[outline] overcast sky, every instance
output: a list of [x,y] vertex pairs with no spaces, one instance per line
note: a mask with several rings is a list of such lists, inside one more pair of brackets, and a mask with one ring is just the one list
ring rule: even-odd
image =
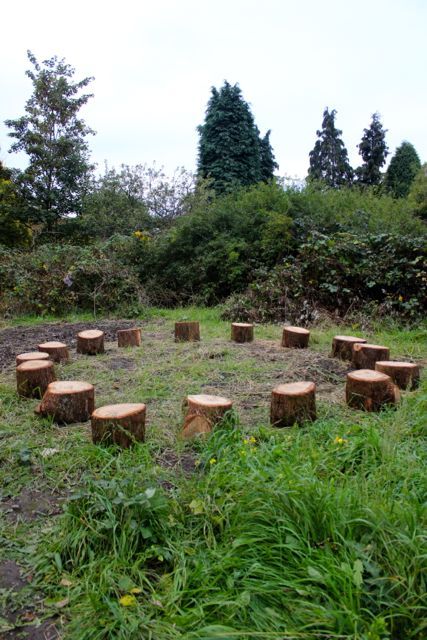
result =
[[0,87],[0,159],[10,166],[26,166],[25,158],[7,153],[10,143],[3,120],[22,116],[33,86],[24,71],[30,66],[25,52],[28,48],[41,60],[57,55],[76,68],[76,80],[90,75],[96,78],[90,86],[94,96],[81,113],[97,134],[90,139],[93,160],[102,166],[105,159],[111,165],[144,163],[162,165],[170,172],[179,165],[191,170],[196,168],[198,136],[195,128],[202,122],[212,86],[220,87],[224,80],[239,84],[262,134],[271,128],[271,141],[282,175],[305,177],[309,151],[313,148],[325,105],[337,110],[336,124],[341,130],[353,167],[359,164],[357,145],[375,110],[381,115],[391,153],[404,139],[414,144],[422,161],[427,161],[427,0],[162,0],[80,1],[22,0],[3,6],[0,36]]

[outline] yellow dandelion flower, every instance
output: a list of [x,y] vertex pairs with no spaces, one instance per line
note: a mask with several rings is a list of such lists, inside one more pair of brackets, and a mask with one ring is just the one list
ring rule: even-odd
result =
[[137,603],[135,596],[130,594],[126,594],[119,599],[119,603],[123,606],[127,607],[130,606],[135,606]]
[[218,461],[214,458],[212,458],[209,460],[209,464],[212,465],[216,463]]

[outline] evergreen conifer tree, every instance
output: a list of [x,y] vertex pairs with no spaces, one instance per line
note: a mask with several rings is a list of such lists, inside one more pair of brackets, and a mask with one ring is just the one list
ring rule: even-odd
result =
[[323,113],[322,129],[316,132],[318,138],[313,149],[310,153],[310,165],[308,173],[309,179],[321,181],[334,188],[351,184],[353,176],[353,172],[348,160],[348,154],[341,137],[342,131],[335,128],[335,120],[336,110],[329,111],[327,107]]
[[369,129],[364,128],[364,133],[358,148],[363,160],[363,164],[355,170],[359,184],[366,186],[374,186],[380,184],[382,176],[381,171],[381,167],[385,164],[388,153],[388,148],[385,141],[385,136],[386,130],[384,130],[378,113],[374,113],[372,119]]
[[421,167],[420,159],[414,147],[411,143],[404,141],[397,149],[391,160],[386,173],[385,182],[387,190],[391,192],[394,197],[406,197],[408,194],[414,179]]

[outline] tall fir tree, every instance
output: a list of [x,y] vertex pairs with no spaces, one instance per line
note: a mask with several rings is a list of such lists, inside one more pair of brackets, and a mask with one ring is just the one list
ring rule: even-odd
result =
[[352,184],[353,172],[348,160],[348,154],[344,144],[341,138],[342,132],[335,127],[335,120],[336,110],[330,110],[326,108],[323,113],[322,129],[316,132],[318,138],[313,149],[310,153],[310,165],[308,173],[308,179],[320,181],[334,188]]
[[364,130],[361,142],[358,146],[360,154],[363,160],[363,164],[356,169],[357,180],[360,185],[367,186],[375,186],[380,184],[382,179],[381,168],[385,163],[388,152],[388,148],[385,141],[385,135],[388,130],[384,130],[378,113],[373,113],[372,120],[369,128]]
[[218,193],[223,193],[238,185],[250,185],[273,177],[273,171],[276,166],[272,149],[269,140],[269,133],[261,140],[248,103],[243,99],[241,89],[237,84],[232,86],[226,81],[219,91],[214,86],[207,107],[204,124],[198,127],[199,139],[198,170],[199,177],[212,179],[214,189]]
[[411,143],[404,141],[396,150],[394,155],[391,159],[385,178],[385,184],[386,188],[394,197],[398,198],[407,196],[410,190],[412,183],[421,167],[421,163],[418,155],[414,147]]

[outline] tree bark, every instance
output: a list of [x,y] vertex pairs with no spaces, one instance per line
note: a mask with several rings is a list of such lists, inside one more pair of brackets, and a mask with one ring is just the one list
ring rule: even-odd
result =
[[220,422],[226,412],[232,409],[233,404],[231,400],[223,397],[202,394],[198,395],[189,395],[186,400],[187,411],[182,432],[182,438],[187,439],[205,433],[211,432],[215,425]]
[[346,391],[346,402],[351,408],[362,409],[371,412],[378,411],[386,405],[393,405],[398,403],[400,399],[400,393],[398,387],[394,385],[391,378],[383,373],[369,369],[361,369],[347,374]]
[[367,341],[361,338],[350,336],[334,336],[332,343],[332,357],[336,357],[345,360],[352,360],[353,354],[353,345],[359,343],[364,345]]
[[289,427],[295,424],[301,425],[308,421],[314,421],[316,418],[316,408],[315,395],[316,387],[315,382],[305,381],[278,385],[272,392],[270,412],[270,421],[273,426],[280,427]]
[[39,352],[47,352],[53,362],[59,363],[64,362],[68,362],[69,358],[69,352],[66,344],[55,341],[43,343],[38,345]]
[[196,341],[200,341],[200,335],[199,322],[191,321],[193,322],[175,322],[175,342]]
[[141,345],[141,329],[137,328],[133,328],[129,329],[117,330],[118,347],[124,347],[135,346],[137,347]]
[[375,365],[376,370],[389,376],[396,385],[401,389],[406,390],[404,389],[414,390],[419,386],[420,378],[420,367],[414,363],[394,361],[377,361]]
[[352,364],[357,369],[370,369],[375,370],[375,362],[380,361],[389,360],[389,355],[390,351],[389,348],[379,345],[355,343],[353,346],[353,351]]
[[87,330],[81,332],[77,334],[77,353],[89,355],[94,355],[104,353],[104,332],[97,330]]
[[46,352],[34,351],[36,352],[27,352],[20,354],[16,355],[16,364],[17,366],[25,362],[37,360],[44,360],[42,361],[50,360],[50,355]]
[[55,375],[53,363],[49,360],[32,360],[26,361],[16,367],[16,372],[17,388],[18,394],[24,397],[32,397],[41,398],[45,392],[49,384],[55,380]]
[[88,421],[94,409],[94,389],[93,385],[86,382],[78,381],[60,381],[50,383],[36,411],[38,413],[45,416],[50,416],[58,423],[74,423],[83,422]]
[[238,343],[252,342],[254,335],[254,325],[247,323],[231,323],[231,340]]
[[310,333],[309,330],[298,327],[288,326],[283,328],[282,341],[281,345],[284,347],[293,348],[307,348],[308,346]]
[[100,407],[93,412],[91,417],[92,439],[95,444],[115,444],[123,448],[128,448],[136,441],[143,442],[145,438],[145,429],[146,405],[142,403],[124,403]]

